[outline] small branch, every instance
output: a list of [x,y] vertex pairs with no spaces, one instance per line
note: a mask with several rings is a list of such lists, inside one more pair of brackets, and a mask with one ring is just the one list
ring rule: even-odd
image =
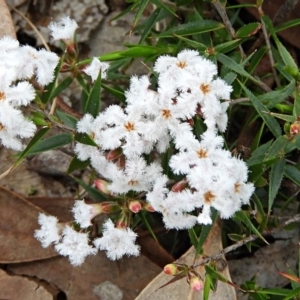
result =
[[[226,11],[223,6],[220,2],[219,0],[213,0],[212,3],[218,12],[230,35],[234,40],[236,37],[235,31],[231,24],[231,23],[227,15]],[[239,45],[239,49],[243,59],[244,58],[247,57],[246,56],[243,49],[241,45]]]
[[[246,244],[259,238],[257,234],[252,234],[244,239],[230,246],[223,249],[223,250],[216,254],[205,259],[200,263],[194,265],[191,267],[195,268],[199,266],[202,266],[208,263],[213,260],[217,260],[221,258],[225,254],[237,249],[238,248]],[[292,223],[296,222],[300,222],[300,214],[298,214],[293,217],[282,223],[279,227],[275,228],[272,230],[266,230],[262,232],[262,235],[267,235],[271,234],[284,227]]]
[[7,176],[10,172],[14,169],[15,165],[13,165],[1,174],[0,175],[0,180]]
[[8,5],[10,9],[11,9],[21,16],[32,28],[39,38],[47,51],[50,51],[50,49],[46,41],[37,28],[24,14],[17,9],[13,7]]
[[272,52],[271,47],[270,41],[264,21],[262,19],[262,15],[263,17],[264,13],[262,9],[262,6],[259,6],[258,9],[259,14],[261,19],[262,29],[267,48],[267,50],[271,66],[273,75],[274,78],[277,86],[280,86],[280,81],[278,77],[278,75],[274,66],[275,66],[275,63]]
[[290,15],[290,14],[295,8],[299,1],[300,0],[286,0],[281,6],[278,10],[273,20],[274,25],[277,25],[283,23]]
[[236,104],[245,102],[249,102],[251,100],[248,98],[238,98],[240,99],[228,100],[229,101],[230,101],[229,105],[231,106]]

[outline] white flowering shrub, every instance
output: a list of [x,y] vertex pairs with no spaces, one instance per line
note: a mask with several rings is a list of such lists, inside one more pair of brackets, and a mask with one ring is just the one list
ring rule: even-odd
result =
[[[154,34],[158,41],[156,45],[132,45],[126,50],[80,61],[75,35],[78,24],[67,16],[57,23],[51,23],[49,27],[53,39],[62,42],[64,52],[60,58],[52,52],[21,45],[15,40],[6,36],[0,40],[0,140],[3,146],[20,151],[16,165],[27,156],[63,146],[74,141],[74,157],[69,168],[69,172],[91,166],[98,176],[92,187],[84,183],[85,190],[98,198],[92,204],[86,199],[76,199],[72,211],[75,221],[67,223],[60,222],[55,216],[39,215],[38,222],[41,227],[33,233],[44,248],[53,246],[59,254],[67,257],[74,266],[82,265],[86,257],[104,249],[110,260],[116,260],[126,256],[138,256],[141,250],[137,242],[136,224],[147,221],[147,215],[155,212],[160,214],[166,229],[186,229],[190,231],[191,241],[197,250],[201,253],[204,240],[200,233],[211,228],[217,217],[227,220],[231,219],[239,225],[235,235],[243,239],[243,234],[252,231],[258,238],[265,228],[283,176],[299,184],[299,171],[285,160],[284,156],[299,147],[299,104],[289,109],[293,114],[287,115],[269,112],[294,91],[296,101],[299,93],[297,82],[299,75],[297,66],[274,33],[273,37],[284,64],[291,64],[283,70],[282,83],[287,77],[290,81],[283,89],[260,96],[255,89],[251,92],[246,85],[248,80],[260,88],[267,89],[263,82],[244,69],[247,62],[254,65],[258,58],[255,54],[243,63],[242,38],[253,32],[253,25],[241,29],[235,38],[220,33],[224,28],[224,24],[210,20],[199,20],[194,14],[192,22],[171,27]],[[259,116],[262,120],[261,127],[249,149],[251,153],[248,157],[231,148],[232,139],[226,135],[228,126],[236,125],[233,116],[240,122],[242,118],[229,107],[244,101],[252,111],[251,117],[240,127],[247,126]],[[82,88],[82,118],[78,119],[69,114],[56,108],[56,97],[69,86],[75,78]],[[116,86],[119,60],[125,64],[130,60],[141,55],[153,62],[150,75],[131,76],[127,87]],[[173,275],[186,274],[190,285],[196,290],[203,289],[203,282],[191,267],[185,268],[172,264],[165,267],[165,272]],[[120,104],[109,105],[105,110],[101,106],[101,88],[105,90],[120,100]],[[267,204],[255,194],[255,185],[261,193],[266,190],[266,171],[270,172],[268,185],[269,193]],[[106,218],[96,236],[92,232],[95,217],[105,213]],[[207,45],[208,33],[214,31],[220,43],[214,46]],[[265,144],[261,142],[265,125],[269,134],[273,134],[276,139]],[[148,19],[144,24],[142,36],[151,37],[150,24]],[[43,138],[53,126],[63,131],[55,136]],[[274,117],[290,122],[284,126],[286,134],[282,135],[280,126]],[[30,105],[32,113],[25,117],[21,107]],[[174,43],[166,46],[163,41],[181,40],[180,46]],[[72,74],[62,80],[57,80],[60,72]],[[164,9],[160,7],[154,12],[158,14]],[[24,139],[33,138],[25,145]],[[238,62],[237,52],[242,62]]]

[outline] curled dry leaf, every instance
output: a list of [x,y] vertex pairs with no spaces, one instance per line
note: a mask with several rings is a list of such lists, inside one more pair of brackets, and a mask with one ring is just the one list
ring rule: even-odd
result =
[[[154,299],[159,300],[169,299],[176,300],[182,300],[186,299],[191,300],[199,300],[203,299],[203,292],[196,292],[191,289],[184,278],[160,288],[171,280],[171,277],[162,272],[146,287],[136,299],[137,300],[150,300]],[[215,222],[203,246],[204,253],[208,256],[214,255],[222,251],[221,232],[220,222]],[[232,300],[237,299],[235,289],[231,286],[222,282],[218,282],[218,284],[216,292],[210,292],[209,299],[212,300]],[[196,254],[193,246],[176,262],[183,264],[191,265],[201,263],[202,258],[200,256],[195,259]],[[220,274],[231,282],[231,279],[228,267],[225,268]],[[205,271],[203,266],[196,269],[203,279],[205,277]]]
[[13,263],[26,262],[45,259],[56,256],[58,254],[51,248],[42,248],[40,243],[33,236],[35,229],[39,228],[37,221],[39,213],[44,212],[19,195],[0,186],[0,254],[1,252],[0,263],[4,264],[9,263]]

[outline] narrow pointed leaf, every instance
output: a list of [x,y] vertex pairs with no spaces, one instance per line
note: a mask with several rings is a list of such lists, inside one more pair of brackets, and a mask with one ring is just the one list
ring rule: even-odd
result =
[[92,146],[98,147],[98,146],[92,138],[86,133],[76,133],[74,139],[79,142],[83,144],[89,145]]
[[63,91],[73,82],[73,78],[72,77],[68,77],[64,79],[54,90],[51,94],[50,98],[47,100],[51,100],[53,99],[57,96]]
[[69,174],[76,170],[82,170],[88,167],[90,163],[89,160],[83,161],[80,160],[76,157],[78,156],[75,156],[70,163],[69,167],[68,168],[67,173]]
[[292,181],[299,186],[300,186],[300,170],[295,167],[296,166],[288,165],[286,163],[284,171],[284,175]]
[[180,18],[174,11],[174,10],[169,7],[165,4],[164,5],[163,1],[157,0],[150,0],[150,2],[160,8],[164,9],[172,15],[177,18],[180,19]]
[[131,32],[133,31],[137,24],[144,11],[148,4],[149,0],[139,0],[140,4],[137,12],[135,15],[135,17],[133,23],[131,27]]
[[89,94],[88,98],[85,105],[84,112],[84,113],[88,113],[95,117],[98,115],[100,109],[101,95],[101,72],[100,72],[98,77],[95,82],[93,87]]
[[269,244],[264,238],[261,234],[256,228],[251,221],[248,216],[245,212],[241,210],[235,213],[235,217],[239,219],[241,221],[255,234],[260,238],[267,244]]
[[145,27],[142,33],[141,37],[139,41],[139,44],[142,44],[145,40],[150,32],[152,28],[157,21],[159,16],[162,9],[160,8],[156,8],[155,10],[149,17],[145,23]]
[[61,120],[64,124],[73,129],[76,129],[76,125],[78,121],[76,118],[62,111],[57,109],[56,112],[57,117]]
[[35,135],[28,144],[26,148],[23,151],[19,157],[16,163],[15,162],[15,166],[19,165],[22,161],[28,154],[30,151],[41,139],[50,129],[49,127],[44,127],[46,128],[43,128],[35,134]]
[[199,21],[191,22],[185,24],[173,27],[172,28],[161,33],[156,35],[156,37],[160,38],[167,37],[173,37],[174,34],[181,36],[193,35],[202,33],[207,32],[215,31],[216,30],[224,27],[225,26],[221,23],[211,20],[203,20]]
[[34,145],[35,146],[31,148],[27,154],[28,155],[32,155],[44,152],[50,150],[56,149],[60,147],[64,146],[72,142],[73,140],[73,135],[68,133],[61,133],[63,134],[58,134],[45,139],[40,141]]
[[258,81],[251,75],[240,65],[234,61],[234,60],[227,56],[221,53],[218,53],[217,56],[217,60],[219,61],[228,68],[240,75],[241,75],[253,81],[254,82],[258,83]]
[[258,100],[256,96],[249,91],[241,82],[239,82],[242,88],[258,113],[259,114],[275,137],[277,137],[281,136],[281,129],[278,123],[275,119],[275,118],[269,115],[269,110]]
[[268,214],[270,214],[273,204],[275,198],[277,194],[280,187],[281,183],[284,173],[285,162],[285,158],[282,158],[276,162],[271,168],[269,182],[269,191],[268,210]]
[[257,33],[261,28],[262,24],[257,22],[253,23],[250,23],[243,26],[236,31],[236,37],[238,38],[242,38],[249,37]]

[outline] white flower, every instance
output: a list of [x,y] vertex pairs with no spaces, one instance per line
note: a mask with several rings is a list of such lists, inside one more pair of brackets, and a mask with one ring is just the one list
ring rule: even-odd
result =
[[28,138],[33,136],[37,127],[30,121],[26,120],[21,111],[18,110],[10,106],[7,102],[0,99],[0,139],[5,147],[10,148],[16,150],[22,150],[24,146],[21,142],[19,138]]
[[84,68],[83,71],[84,72],[92,78],[92,82],[93,82],[98,78],[100,71],[101,73],[101,77],[102,79],[106,79],[107,75],[106,72],[109,67],[109,64],[104,62],[102,62],[96,57],[95,56],[92,60],[91,64]]
[[75,20],[71,19],[69,16],[65,16],[58,22],[51,22],[49,26],[48,26],[51,32],[50,33],[54,40],[65,40],[63,41],[73,40],[75,32],[78,27],[78,25]]
[[113,163],[109,163],[106,168],[105,173],[101,174],[112,182],[108,185],[108,189],[114,193],[121,194],[126,193],[131,190],[140,192],[149,190],[152,186],[153,182],[161,175],[162,169],[160,165],[154,162],[148,165],[143,157],[136,157],[131,159],[126,159],[125,165],[124,169],[120,169]]
[[114,223],[109,219],[103,225],[104,229],[103,230],[103,236],[94,240],[94,245],[101,250],[105,250],[108,258],[112,260],[116,260],[120,258],[125,255],[130,256],[130,255],[134,256],[138,256],[140,252],[140,247],[134,243],[136,242],[137,234],[133,232],[130,228],[122,229],[114,227]]
[[87,233],[81,233],[76,231],[67,225],[64,229],[62,233],[63,238],[61,242],[56,245],[55,246],[56,251],[60,254],[64,256],[68,256],[70,261],[72,265],[77,266],[81,265],[85,261],[86,256],[90,255],[94,255],[97,253],[97,249],[89,245],[89,238]]
[[34,237],[41,242],[42,246],[42,247],[47,248],[50,244],[54,243],[58,243],[61,237],[60,235],[61,227],[58,223],[58,219],[56,217],[52,216],[48,216],[42,213],[40,213],[38,218],[38,222],[40,226],[41,224],[41,229],[37,230],[35,230]]
[[73,208],[72,209],[75,221],[79,224],[81,228],[86,228],[92,225],[91,220],[96,216],[102,212],[101,204],[86,204],[84,200],[76,200]]

